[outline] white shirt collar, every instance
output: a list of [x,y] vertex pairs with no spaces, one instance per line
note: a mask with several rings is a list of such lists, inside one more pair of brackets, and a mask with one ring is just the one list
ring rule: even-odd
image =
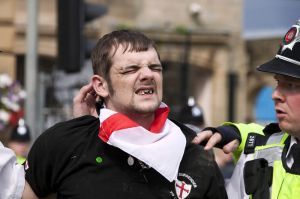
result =
[[290,153],[291,148],[293,144],[297,144],[297,141],[295,137],[293,136],[291,136],[291,139],[288,151],[287,152],[286,157],[288,157]]
[[286,155],[287,161],[287,163],[286,161],[288,167],[291,168],[291,167],[294,162],[292,155],[290,154],[291,148],[294,144],[297,144],[297,141],[295,137],[293,136],[291,136],[291,140],[290,143],[289,148]]

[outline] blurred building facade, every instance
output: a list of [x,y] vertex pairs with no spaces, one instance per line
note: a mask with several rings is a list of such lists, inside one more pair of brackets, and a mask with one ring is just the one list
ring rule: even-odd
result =
[[[175,117],[177,112],[189,96],[194,96],[197,103],[203,108],[207,125],[216,125],[228,120],[244,121],[253,119],[253,108],[256,96],[262,86],[271,84],[270,77],[259,74],[255,71],[256,66],[273,57],[277,49],[281,37],[278,37],[247,41],[242,37],[243,21],[243,0],[227,0],[223,1],[217,0],[126,0],[86,0],[87,2],[98,3],[108,7],[108,14],[88,24],[84,29],[87,36],[95,39],[108,32],[122,27],[136,29],[144,33],[157,42],[159,51],[164,67],[164,101],[173,108]],[[10,41],[6,48],[0,41],[0,49],[8,52],[11,62],[5,62],[0,56],[0,72],[8,66],[14,69],[9,73],[19,79],[24,78],[24,57],[26,49],[25,44],[26,16],[26,0],[0,0],[0,31],[1,37],[5,34],[6,41]],[[39,70],[46,73],[55,69],[55,65],[57,54],[57,44],[56,40],[57,22],[56,0],[38,0],[39,7],[38,30],[38,36]],[[4,26],[9,26],[9,30],[3,30]]]

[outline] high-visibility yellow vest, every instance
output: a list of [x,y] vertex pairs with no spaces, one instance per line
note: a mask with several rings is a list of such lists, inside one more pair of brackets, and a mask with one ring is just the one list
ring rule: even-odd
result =
[[26,158],[22,156],[18,156],[17,154],[16,158],[17,156],[17,163],[22,165],[23,164],[25,163],[26,159]]
[[262,159],[266,160],[267,166],[266,171],[271,171],[270,187],[268,185],[268,193],[271,199],[300,199],[300,175],[291,173],[285,169],[282,163],[282,153],[285,146],[285,142],[289,136],[287,133],[280,132],[272,134],[271,136],[265,139],[266,140],[265,144],[259,146],[255,146],[253,152],[245,154],[245,148],[249,140],[249,136],[252,132],[263,137],[264,135],[263,131],[264,127],[256,124],[236,124],[227,122],[225,125],[233,125],[241,132],[242,142],[238,149],[234,154],[235,159],[237,163],[231,179],[227,186],[227,190],[229,198],[234,199],[246,199],[253,198],[251,199],[262,198],[251,194],[249,196],[246,192],[247,189],[249,193],[249,187],[245,186],[252,186],[257,189],[261,188],[266,181],[264,177],[258,178],[254,182],[249,184],[252,179],[249,181],[246,180],[246,172],[249,167],[245,166],[246,165],[250,166],[250,170],[252,165],[251,162],[257,161]]

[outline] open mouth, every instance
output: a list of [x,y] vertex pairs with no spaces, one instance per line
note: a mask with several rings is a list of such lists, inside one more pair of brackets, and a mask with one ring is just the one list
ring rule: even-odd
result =
[[275,109],[276,113],[276,115],[277,119],[282,120],[282,119],[286,118],[287,114],[286,112],[281,109]]
[[149,95],[154,93],[154,89],[148,88],[150,89],[138,89],[136,92],[136,94],[141,95]]
[[276,113],[279,114],[284,114],[285,112],[279,109],[276,109]]

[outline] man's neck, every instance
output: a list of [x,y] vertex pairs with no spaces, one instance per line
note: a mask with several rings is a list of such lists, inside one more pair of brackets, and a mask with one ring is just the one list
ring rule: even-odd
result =
[[144,128],[149,130],[154,119],[154,114],[126,114],[127,118],[128,117],[132,120],[139,124],[140,126],[144,127]]
[[125,115],[133,121],[135,122],[144,128],[148,130],[150,129],[151,125],[153,122],[155,118],[155,110],[154,112],[144,113],[128,111],[125,110],[121,111],[120,110],[118,111],[114,109],[109,107],[109,105],[106,105],[105,107],[111,110],[121,113]]

